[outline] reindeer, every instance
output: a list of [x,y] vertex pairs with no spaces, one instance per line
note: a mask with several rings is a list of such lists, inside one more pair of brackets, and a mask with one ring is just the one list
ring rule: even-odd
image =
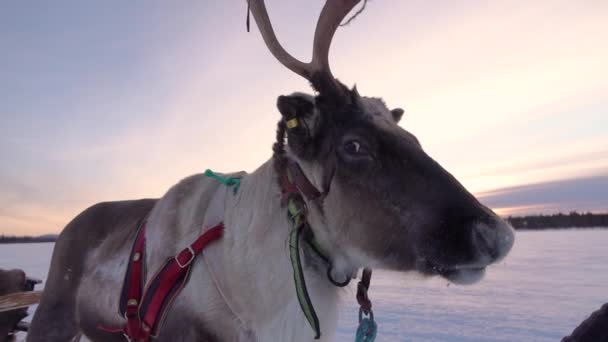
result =
[[162,198],[100,203],[85,210],[66,226],[56,243],[44,294],[32,323],[28,341],[62,341],[77,340],[124,341],[123,333],[104,330],[102,326],[124,327],[125,318],[120,315],[118,301],[138,228],[145,220],[145,283],[149,284],[156,270],[186,247],[212,222],[223,222],[223,236],[206,247],[202,256],[192,261],[188,280],[167,310],[156,340],[162,341],[308,341],[316,337],[297,298],[290,258],[290,232],[294,223],[285,205],[285,196],[299,199],[300,209],[305,209],[307,233],[325,253],[325,259],[314,253],[312,244],[300,243],[296,255],[302,258],[302,268],[310,299],[318,315],[322,341],[331,341],[337,322],[338,284],[348,282],[363,266],[441,276],[454,283],[473,283],[481,278],[487,266],[500,260],[508,253],[514,241],[513,229],[489,209],[481,204],[449,173],[426,154],[415,136],[397,125],[404,111],[398,108],[389,110],[381,99],[359,95],[355,88],[349,89],[331,74],[328,58],[330,44],[339,23],[360,0],[328,0],[321,11],[314,37],[312,62],[304,63],[291,56],[277,41],[263,0],[250,0],[250,8],[266,45],[281,64],[309,81],[316,95],[297,93],[278,97],[277,106],[281,115],[272,157],[249,175],[243,172],[224,175],[241,181],[237,192],[202,174],[187,177],[171,188]]

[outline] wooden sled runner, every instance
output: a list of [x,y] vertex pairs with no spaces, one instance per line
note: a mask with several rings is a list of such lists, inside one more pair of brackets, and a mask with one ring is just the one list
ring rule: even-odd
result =
[[0,313],[5,312],[11,311],[19,309],[26,308],[39,302],[42,295],[42,291],[28,291],[26,292],[21,292],[0,296]]

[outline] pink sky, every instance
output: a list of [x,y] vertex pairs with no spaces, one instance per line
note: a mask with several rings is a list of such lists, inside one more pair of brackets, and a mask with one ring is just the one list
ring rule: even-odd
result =
[[[0,234],[40,234],[59,231],[76,214],[93,203],[108,200],[161,196],[170,186],[186,176],[210,168],[221,171],[252,170],[270,157],[275,125],[279,117],[274,105],[277,96],[295,91],[311,91],[306,82],[277,63],[264,46],[255,26],[246,34],[244,26],[245,0],[218,3],[189,1],[179,3],[121,4],[121,9],[102,4],[56,4],[46,7],[14,2],[0,11],[0,41],[6,54],[0,57],[0,139]],[[361,94],[384,97],[389,106],[405,108],[406,113],[401,125],[419,138],[426,151],[481,198],[497,189],[547,189],[545,183],[557,188],[570,181],[569,191],[586,191],[571,181],[608,176],[608,3],[604,1],[564,1],[556,0],[483,2],[411,1],[370,1],[365,12],[350,25],[338,31],[332,47],[331,62],[333,73],[348,85],[356,83]],[[309,56],[316,17],[323,2],[303,0],[285,2],[268,0],[267,5],[279,36],[289,50],[305,59]],[[503,214],[577,209],[608,210],[608,198],[592,192],[578,194],[551,192],[556,198],[528,203],[491,198]]]

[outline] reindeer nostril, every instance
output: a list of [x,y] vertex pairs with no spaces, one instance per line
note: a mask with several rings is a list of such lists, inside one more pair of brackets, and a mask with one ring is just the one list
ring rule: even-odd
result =
[[472,228],[472,243],[474,248],[479,256],[483,257],[488,257],[492,260],[496,258],[495,253],[496,255],[493,239],[494,241],[493,233],[489,230],[487,225],[483,223],[476,223]]
[[490,262],[495,262],[504,257],[511,250],[514,240],[514,235],[513,230],[509,225],[498,219],[491,223],[477,223],[472,230],[472,241],[474,246],[482,258],[488,258]]

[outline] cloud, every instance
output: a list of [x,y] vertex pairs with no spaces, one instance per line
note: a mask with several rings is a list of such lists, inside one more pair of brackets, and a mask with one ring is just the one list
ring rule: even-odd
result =
[[[141,6],[135,3],[117,12],[105,6],[12,6],[0,14],[0,34],[14,49],[7,49],[0,72],[0,87],[4,95],[0,110],[0,142],[0,202],[0,233],[57,231],[80,210],[97,201],[161,195],[182,177],[209,168],[225,171],[252,170],[270,157],[277,115],[276,96],[298,90],[311,91],[306,81],[282,67],[267,51],[254,24],[250,34],[243,29],[244,2],[186,2],[179,6],[163,4]],[[569,193],[556,194],[567,198],[518,202],[505,200],[525,190],[510,186],[586,177],[608,167],[605,109],[608,105],[607,47],[600,33],[608,28],[605,18],[606,1],[597,1],[591,6],[577,2],[541,0],[523,5],[505,2],[480,5],[478,0],[455,3],[393,0],[371,6],[354,23],[338,31],[332,47],[332,71],[349,86],[356,82],[364,95],[382,95],[390,106],[405,106],[406,114],[403,125],[419,136],[426,150],[471,190],[512,189],[508,195],[487,194],[496,205],[519,210],[541,210],[568,200]],[[317,16],[323,2],[316,1],[314,10],[309,1],[275,2],[268,8],[279,37],[292,54],[308,60]]]
[[568,212],[572,210],[583,211],[608,211],[608,176],[604,175],[569,179],[504,188],[476,194],[481,202],[488,206],[496,209],[500,214],[526,214],[561,211]]

